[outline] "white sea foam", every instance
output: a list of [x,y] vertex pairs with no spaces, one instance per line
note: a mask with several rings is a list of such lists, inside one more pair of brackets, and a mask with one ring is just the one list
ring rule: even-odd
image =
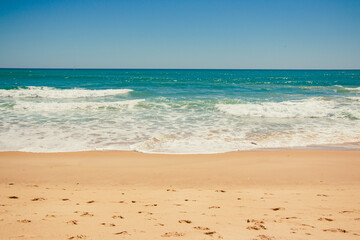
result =
[[110,102],[34,102],[20,101],[16,101],[16,103],[13,107],[14,110],[25,111],[51,112],[55,112],[73,110],[99,110],[106,109],[104,110],[115,109],[130,109],[139,103],[145,101],[144,99],[137,99],[135,100],[129,100]]
[[178,154],[201,154],[220,153],[240,150],[240,148],[250,150],[256,147],[249,142],[243,141],[241,146],[239,141],[232,141],[228,138],[224,136],[209,137],[207,136],[192,136],[183,138],[172,134],[165,134],[155,137],[151,138],[142,142],[137,143],[130,146],[131,150],[147,153],[155,153]]
[[360,102],[360,97],[349,97],[345,98],[351,101],[355,101]]
[[7,89],[0,89],[0,98],[42,98],[51,99],[84,98],[102,97],[119,95],[128,93],[134,90],[129,89],[116,89],[96,90],[92,90],[76,88],[70,89],[61,89],[50,87],[40,87],[28,86],[30,87],[5,90]]
[[133,150],[141,152],[154,153],[188,154],[195,153],[213,153],[270,148],[284,148],[304,146],[315,144],[336,144],[346,142],[360,142],[360,103],[357,97],[344,97],[335,99],[325,98],[313,98],[295,101],[253,103],[247,103],[240,100],[212,101],[191,101],[173,102],[168,99],[158,98],[154,100],[134,99],[128,98],[119,102],[119,98],[75,99],[28,99],[20,98],[3,100],[0,110],[2,119],[0,123],[0,151],[59,152],[95,150]]
[[351,91],[360,91],[360,87],[357,87],[353,88],[345,88],[346,90]]
[[313,129],[306,131],[301,131],[297,132],[293,131],[285,132],[261,134],[252,134],[250,129],[245,129],[242,133],[231,136],[217,135],[209,137],[208,134],[201,136],[192,136],[183,138],[172,134],[162,135],[131,145],[130,149],[140,152],[149,153],[172,154],[200,154],[219,153],[235,151],[246,151],[260,149],[294,148],[303,147],[314,145],[339,144],[345,142],[358,142],[360,135],[359,133],[348,131],[348,129],[339,129],[326,127],[328,128]]
[[360,92],[360,87],[346,87],[339,85],[335,85],[333,86],[337,88],[336,91],[339,92]]
[[232,115],[243,117],[279,118],[332,118],[336,117],[341,118],[346,117],[350,114],[356,118],[360,118],[360,114],[359,110],[360,106],[358,103],[350,103],[344,104],[343,102],[328,100],[321,98],[311,98],[309,99],[294,101],[272,102],[251,103],[239,104],[217,104],[216,106],[219,110]]

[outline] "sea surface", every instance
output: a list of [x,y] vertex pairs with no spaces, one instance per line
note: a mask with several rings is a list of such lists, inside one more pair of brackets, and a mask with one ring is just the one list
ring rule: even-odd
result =
[[306,148],[325,148],[332,145],[337,146],[346,143],[359,151],[360,133],[360,70],[146,70],[52,69],[0,69],[0,151],[51,152],[60,152],[98,150],[131,150],[149,153],[171,153],[178,154],[201,153],[212,153],[266,149]]

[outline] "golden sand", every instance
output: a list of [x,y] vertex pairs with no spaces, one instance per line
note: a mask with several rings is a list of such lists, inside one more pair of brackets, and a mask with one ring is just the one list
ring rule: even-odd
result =
[[274,151],[272,152],[243,152],[202,155],[168,155],[146,154],[131,152],[93,152],[42,154],[11,152],[0,153],[0,239],[235,239],[257,239],[261,240],[278,239],[360,239],[360,151]]

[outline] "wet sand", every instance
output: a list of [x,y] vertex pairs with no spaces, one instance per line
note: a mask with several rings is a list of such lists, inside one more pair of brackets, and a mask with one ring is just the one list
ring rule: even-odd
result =
[[273,151],[271,152],[244,152],[202,155],[164,155],[129,152],[93,152],[40,154],[13,152],[0,152],[0,239],[260,239],[360,239],[360,151]]

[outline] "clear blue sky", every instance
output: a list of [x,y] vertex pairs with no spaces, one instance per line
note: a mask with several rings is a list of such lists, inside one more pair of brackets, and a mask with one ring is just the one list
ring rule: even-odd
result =
[[214,0],[118,0],[88,1],[70,0],[66,1],[24,0],[0,0],[0,67],[89,68],[355,68],[360,69],[360,0],[250,0],[246,1]]

